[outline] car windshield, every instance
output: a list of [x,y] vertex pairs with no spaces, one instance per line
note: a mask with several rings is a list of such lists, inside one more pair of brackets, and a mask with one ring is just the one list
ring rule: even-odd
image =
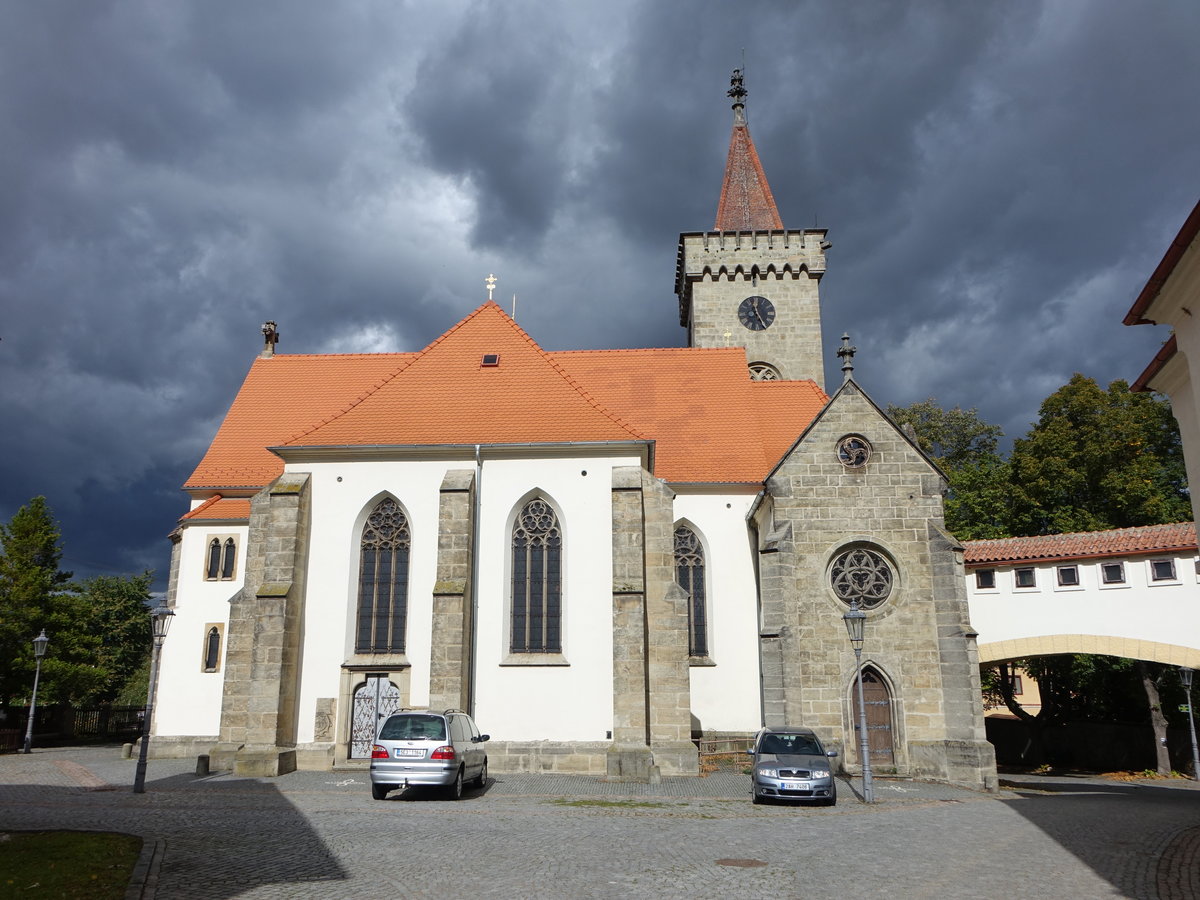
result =
[[799,734],[784,734],[772,733],[764,736],[761,743],[760,752],[765,754],[782,755],[820,755],[822,751],[816,739],[810,736]]
[[441,717],[430,715],[405,715],[391,717],[385,723],[379,734],[379,738],[385,740],[446,740],[445,720]]

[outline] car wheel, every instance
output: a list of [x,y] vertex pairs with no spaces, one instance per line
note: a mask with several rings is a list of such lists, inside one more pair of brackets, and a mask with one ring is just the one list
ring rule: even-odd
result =
[[371,787],[373,800],[384,800],[391,787],[387,785],[373,784]]
[[756,805],[761,805],[763,802],[763,798],[756,792],[752,791],[752,803]]
[[487,781],[487,775],[488,771],[486,758],[485,757],[480,773],[474,783],[479,788],[485,788]]
[[461,798],[463,791],[463,773],[461,768],[457,771],[454,782],[447,788],[447,796],[449,800],[456,801]]

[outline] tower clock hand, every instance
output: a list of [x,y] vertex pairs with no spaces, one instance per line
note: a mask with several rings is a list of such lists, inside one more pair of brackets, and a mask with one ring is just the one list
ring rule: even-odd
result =
[[754,313],[759,323],[765,328],[766,324],[759,308],[760,300],[756,297],[754,300],[752,305]]

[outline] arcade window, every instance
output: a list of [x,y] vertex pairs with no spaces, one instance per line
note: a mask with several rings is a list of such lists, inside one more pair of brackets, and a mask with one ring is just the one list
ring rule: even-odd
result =
[[233,580],[236,571],[237,543],[233,537],[214,536],[210,541],[207,547],[207,553],[205,571],[205,580],[213,581],[220,580]]
[[1036,588],[1036,575],[1034,567],[1022,567],[1014,570],[1015,584],[1016,588]]
[[1105,563],[1101,565],[1102,584],[1124,584],[1126,580],[1124,566],[1123,562],[1116,562],[1114,563]]
[[985,590],[994,589],[996,586],[995,574],[995,569],[981,569],[975,571],[976,584],[976,588]]
[[1059,566],[1057,569],[1057,579],[1058,585],[1063,587],[1076,586],[1080,584],[1078,567],[1074,565],[1068,566]]

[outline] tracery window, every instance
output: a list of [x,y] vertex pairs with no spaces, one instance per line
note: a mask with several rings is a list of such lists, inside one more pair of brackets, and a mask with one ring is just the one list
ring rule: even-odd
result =
[[891,595],[894,577],[891,567],[881,554],[865,547],[855,547],[842,553],[836,558],[830,571],[831,585],[837,597],[848,604],[857,600],[861,607],[869,609],[880,605]]
[[561,584],[561,530],[554,510],[544,499],[533,499],[522,508],[514,524],[512,539],[511,653],[561,653],[561,623],[562,607]]
[[751,380],[756,381],[775,381],[780,380],[780,375],[778,370],[773,366],[767,363],[757,362],[749,364],[749,369]]
[[403,652],[405,648],[409,562],[411,539],[408,522],[398,503],[393,498],[385,498],[371,512],[364,526],[360,547],[359,588],[355,652],[366,653]]
[[708,655],[705,579],[705,565],[703,548],[696,534],[685,525],[679,525],[674,532],[674,552],[677,583],[689,593],[688,617],[689,621],[689,654],[694,657],[703,657]]
[[213,581],[218,580],[232,580],[235,576],[237,552],[237,545],[234,537],[228,537],[223,540],[219,537],[213,537],[208,545],[207,559],[205,569],[205,579]]

